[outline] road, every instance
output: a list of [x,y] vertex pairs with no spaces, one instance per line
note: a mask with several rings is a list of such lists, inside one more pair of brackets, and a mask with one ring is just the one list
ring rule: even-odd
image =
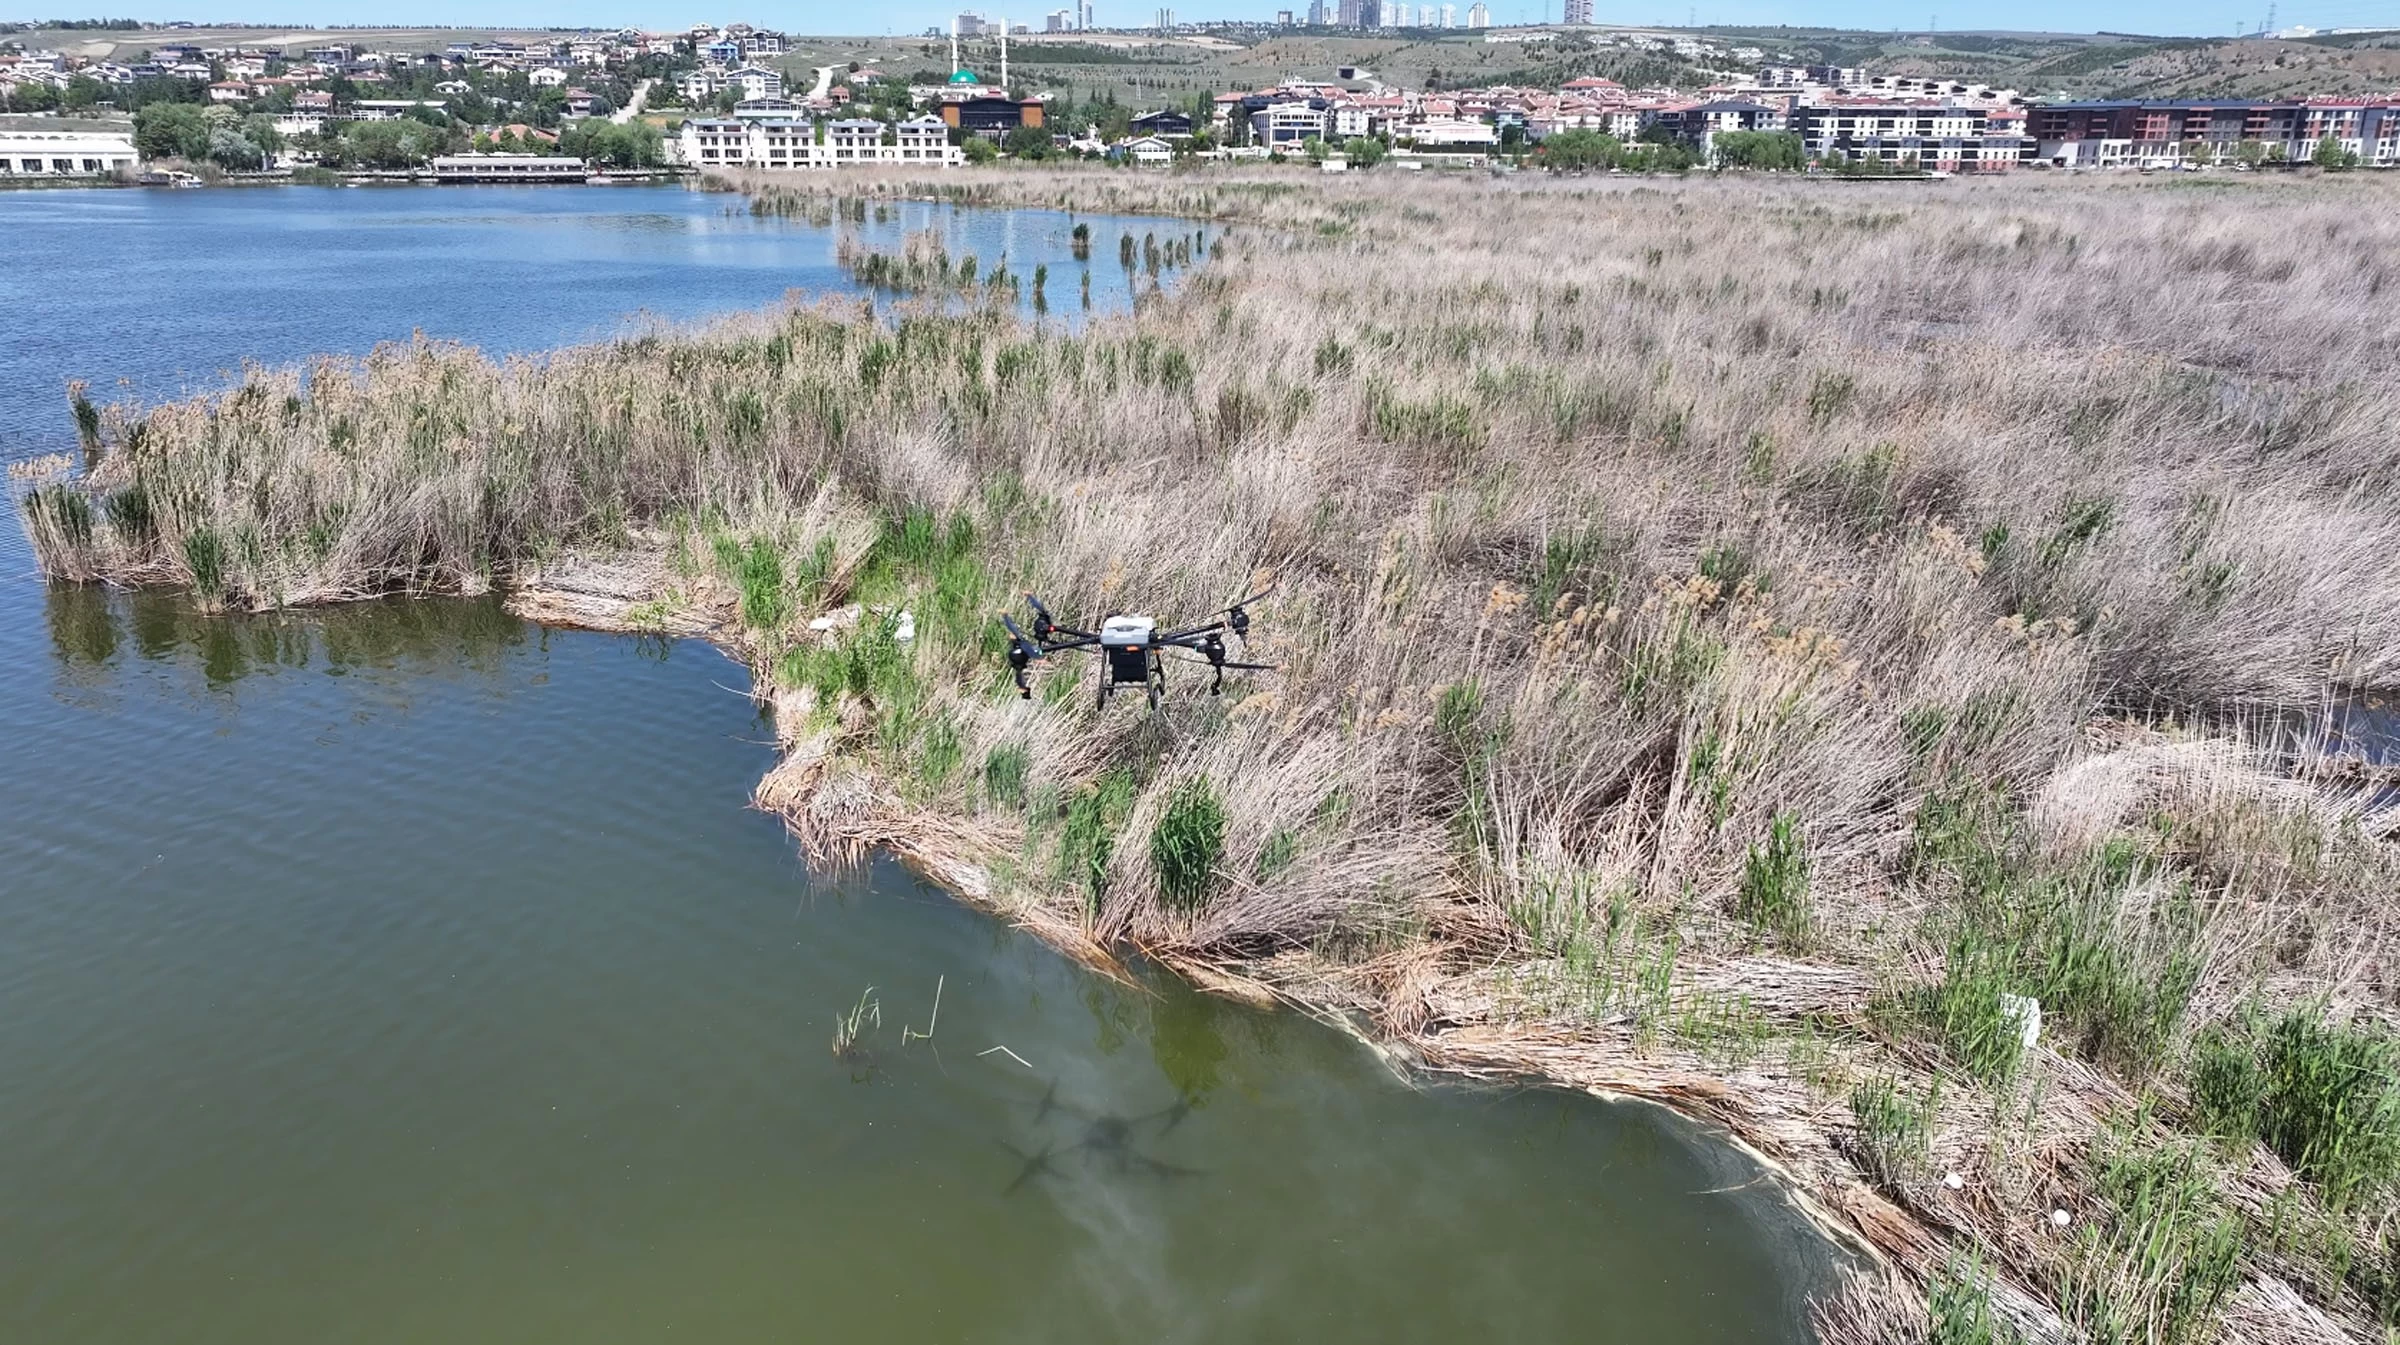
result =
[[835,69],[835,66],[814,67],[816,80],[808,97],[812,100],[827,98]]
[[643,110],[649,90],[655,81],[648,78],[639,82],[633,91],[626,106],[610,114],[611,123],[621,125],[626,124]]

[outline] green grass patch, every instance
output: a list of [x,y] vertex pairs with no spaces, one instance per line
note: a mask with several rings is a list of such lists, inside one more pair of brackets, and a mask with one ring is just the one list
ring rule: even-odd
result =
[[1131,773],[1120,767],[1109,772],[1098,784],[1080,789],[1068,800],[1060,836],[1059,866],[1062,879],[1087,895],[1087,914],[1096,916],[1099,899],[1105,894],[1107,870],[1112,859],[1116,835],[1130,811],[1138,788]]
[[1177,785],[1152,832],[1150,858],[1162,894],[1169,904],[1188,913],[1204,907],[1215,889],[1217,866],[1222,856],[1226,818],[1222,803],[1207,776],[1196,776]]
[[2400,1174],[2400,1044],[2387,1029],[2360,1023],[2334,1023],[2320,1009],[2298,1009],[2284,1015],[2265,1033],[2260,1055],[2265,1081],[2259,1112],[2259,1136],[2303,1177],[2317,1184],[2331,1208],[2346,1208],[2363,1195],[2388,1188]]
[[200,527],[193,530],[185,536],[183,544],[184,557],[196,590],[205,597],[214,599],[224,592],[226,554],[222,539],[212,528]]
[[2079,1230],[2061,1302],[2062,1309],[2096,1345],[2183,1345],[2212,1338],[2218,1309],[2238,1281],[2238,1265],[2243,1249],[2243,1225],[2225,1203],[2220,1184],[2197,1142],[2166,1141],[2130,1132],[2114,1135],[2095,1153],[2091,1184],[2108,1209]]
[[1005,744],[992,748],[986,755],[982,775],[985,798],[990,804],[1023,810],[1027,801],[1027,780],[1030,762],[1028,750],[1022,744]]
[[1879,1075],[1856,1082],[1849,1098],[1854,1127],[1850,1148],[1852,1159],[1877,1186],[1893,1193],[1923,1175],[1928,1165],[1930,1140],[1939,1099],[1938,1084],[1922,1095],[1910,1091],[1889,1075]]
[[1797,821],[1789,813],[1776,813],[1765,841],[1749,848],[1735,895],[1734,914],[1790,949],[1803,949],[1809,944],[1813,923],[1808,900],[1810,863]]

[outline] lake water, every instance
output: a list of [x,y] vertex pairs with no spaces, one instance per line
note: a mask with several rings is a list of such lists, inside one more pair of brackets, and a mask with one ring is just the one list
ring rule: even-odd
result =
[[[173,596],[40,585],[16,529],[0,545],[0,1025],[0,1341],[136,1342],[1405,1340],[1796,1340],[1825,1253],[1727,1148],[1656,1112],[1554,1093],[1410,1087],[1339,1033],[1151,982],[1131,989],[1100,980],[884,864],[844,877],[805,870],[777,823],[743,806],[772,753],[739,669],[706,648],[532,628],[481,602],[380,603],[304,614],[202,618]],[[14,241],[0,348],[0,444],[14,457],[67,445],[66,377],[158,395],[230,368],[423,331],[518,350],[605,333],[638,310],[684,318],[842,285],[827,234],[668,189],[0,193],[0,236]],[[969,216],[1028,271],[1064,217]],[[865,1067],[832,1057],[834,1018],[872,988],[882,1014]]]

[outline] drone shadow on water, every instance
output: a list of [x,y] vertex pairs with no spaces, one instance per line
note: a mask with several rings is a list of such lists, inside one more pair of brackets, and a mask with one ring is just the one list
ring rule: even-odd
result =
[[1033,1123],[1037,1128],[1053,1121],[1060,1123],[1030,1152],[1004,1140],[997,1141],[1020,1164],[1002,1194],[1013,1195],[1038,1177],[1062,1175],[1070,1163],[1082,1170],[1112,1176],[1172,1180],[1204,1176],[1207,1170],[1174,1163],[1147,1151],[1174,1132],[1194,1111],[1194,1103],[1182,1098],[1154,1111],[1130,1115],[1089,1109],[1059,1098],[1057,1082],[1052,1081],[1035,1104]]

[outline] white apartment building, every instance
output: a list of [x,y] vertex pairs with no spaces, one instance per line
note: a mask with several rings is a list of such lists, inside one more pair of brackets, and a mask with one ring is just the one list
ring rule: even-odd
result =
[[726,77],[728,83],[739,90],[741,98],[749,100],[783,97],[785,91],[784,79],[780,72],[766,67],[746,66],[729,72]]
[[865,118],[818,122],[803,120],[696,119],[685,122],[676,146],[682,163],[696,167],[743,167],[771,169],[819,169],[878,163],[953,165],[963,162],[960,150],[949,143],[948,125],[936,117],[921,117],[891,125]]
[[96,177],[136,168],[137,155],[130,133],[88,132],[0,131],[0,178],[27,177]]
[[1296,146],[1310,137],[1322,139],[1328,134],[1330,120],[1326,112],[1305,102],[1274,103],[1251,114],[1255,144],[1272,147]]

